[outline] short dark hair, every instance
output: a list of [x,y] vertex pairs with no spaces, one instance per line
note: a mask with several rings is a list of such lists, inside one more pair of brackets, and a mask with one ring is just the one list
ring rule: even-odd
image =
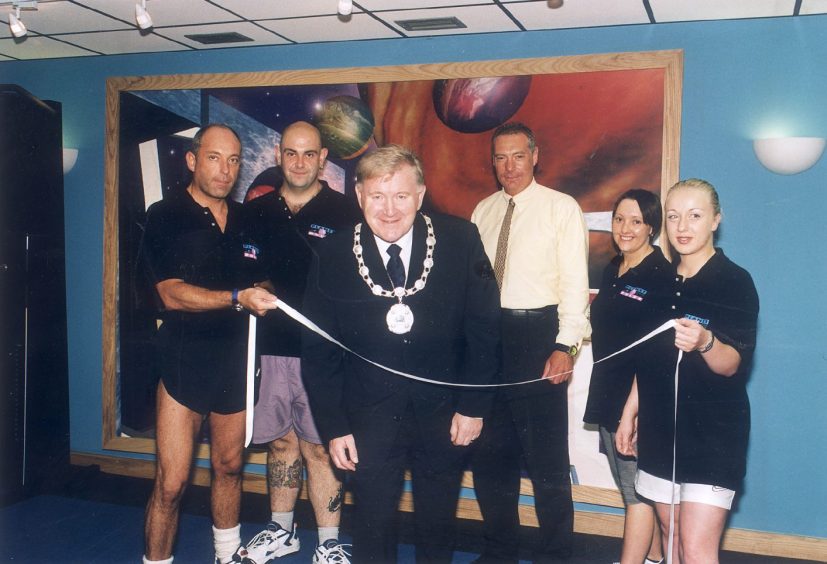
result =
[[635,201],[640,208],[644,223],[652,228],[652,233],[650,236],[650,242],[661,232],[663,212],[659,196],[653,192],[643,189],[636,188],[628,190],[619,196],[614,204],[612,212],[612,218],[616,214],[618,206],[622,201],[627,199]]
[[491,139],[491,154],[494,155],[494,144],[496,139],[501,136],[508,135],[523,134],[528,138],[529,150],[533,152],[536,146],[536,140],[533,131],[526,125],[520,122],[508,122],[497,127],[494,132]]
[[213,128],[222,128],[229,131],[235,136],[241,146],[241,141],[237,132],[231,126],[221,123],[212,123],[200,128],[192,138],[190,150],[196,156],[202,144],[203,137],[206,133],[208,131]]

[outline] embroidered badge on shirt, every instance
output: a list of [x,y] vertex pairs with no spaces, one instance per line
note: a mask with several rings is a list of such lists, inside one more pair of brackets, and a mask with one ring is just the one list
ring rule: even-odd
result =
[[646,289],[636,287],[629,285],[625,285],[625,289],[620,292],[620,295],[626,297],[639,301],[643,301],[644,297],[648,293]]
[[308,232],[308,235],[320,238],[324,238],[332,234],[336,231],[334,229],[316,224],[311,224],[310,229]]
[[243,244],[243,256],[256,261],[260,252],[259,248],[254,245],[250,244]]
[[687,319],[696,321],[705,327],[709,326],[710,320],[706,319],[698,317],[694,315],[686,313],[684,317]]

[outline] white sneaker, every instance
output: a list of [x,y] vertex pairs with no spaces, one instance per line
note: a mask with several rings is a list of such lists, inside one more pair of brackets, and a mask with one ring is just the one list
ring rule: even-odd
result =
[[292,531],[287,531],[275,522],[269,522],[265,530],[256,535],[246,546],[246,554],[243,560],[244,564],[265,564],[279,557],[300,551],[300,543],[296,533],[295,523]]
[[330,563],[337,564],[350,564],[350,552],[348,552],[352,545],[348,544],[341,544],[335,539],[329,539],[316,548],[312,561],[313,564],[326,564]]

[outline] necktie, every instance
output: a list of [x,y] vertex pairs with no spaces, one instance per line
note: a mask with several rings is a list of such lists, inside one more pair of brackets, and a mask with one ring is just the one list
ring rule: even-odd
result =
[[496,281],[500,290],[502,289],[502,285],[505,268],[505,264],[511,220],[515,204],[513,198],[508,200],[508,206],[502,222],[497,244],[494,266],[494,272]]
[[387,264],[387,270],[394,288],[400,287],[404,288],[406,279],[405,269],[400,255],[401,251],[401,247],[396,244],[391,244],[386,251],[391,256]]

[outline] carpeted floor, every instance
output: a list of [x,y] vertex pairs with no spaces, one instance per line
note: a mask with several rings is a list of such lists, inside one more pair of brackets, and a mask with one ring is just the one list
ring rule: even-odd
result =
[[[64,480],[49,492],[0,508],[0,560],[25,564],[56,563],[95,563],[100,564],[139,563],[143,550],[143,512],[152,484],[149,480],[110,475],[98,472],[95,467],[83,468],[73,467]],[[175,553],[175,563],[211,563],[213,557],[208,488],[191,487],[185,496]],[[621,540],[607,537],[578,534],[575,539],[574,556],[569,562],[580,564],[609,564],[619,558]],[[281,559],[285,564],[310,562],[315,546],[316,536],[311,509],[306,501],[300,501],[295,514],[302,548],[298,553]],[[247,541],[262,528],[269,514],[266,496],[245,493],[242,502],[242,538]],[[481,537],[480,523],[476,521],[461,521],[454,564],[469,563],[478,556]],[[720,560],[725,564],[803,564],[807,561],[724,552]],[[400,514],[399,563],[414,563],[410,515]],[[348,528],[350,508],[345,507],[341,541],[349,543]],[[524,532],[527,545],[537,530],[527,528]]]

